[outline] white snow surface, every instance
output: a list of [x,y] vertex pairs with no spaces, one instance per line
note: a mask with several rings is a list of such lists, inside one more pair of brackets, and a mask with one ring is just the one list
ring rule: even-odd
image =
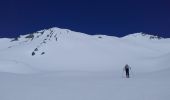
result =
[[[89,35],[82,33],[73,31],[66,29],[55,28],[45,29],[31,34],[19,36],[21,37],[14,39],[2,38],[0,41],[0,100],[170,100],[170,61],[169,63],[170,56],[170,38],[161,38],[154,36],[141,33],[137,33],[125,36],[120,38],[112,36],[98,35]],[[126,79],[122,70],[125,64],[129,64],[132,68],[131,73],[131,78]]]

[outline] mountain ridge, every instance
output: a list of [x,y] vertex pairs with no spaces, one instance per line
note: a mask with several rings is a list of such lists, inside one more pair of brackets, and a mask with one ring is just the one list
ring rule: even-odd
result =
[[[67,29],[55,27],[51,27],[53,28],[43,29],[42,30],[31,33],[30,33],[23,35],[19,35],[18,37],[14,38],[10,38],[8,39],[13,39],[14,41],[21,37],[26,36],[28,39],[29,37],[29,36],[33,35],[34,33],[34,35],[39,33],[43,33],[43,32],[51,30],[52,31],[60,30],[65,31],[69,33],[70,32],[75,32],[77,31],[74,31]],[[145,37],[145,36],[150,38],[151,39],[170,39],[168,38],[164,38],[156,35],[152,35],[142,32],[139,32],[130,34],[120,37],[114,36],[110,36],[113,37],[121,38],[128,37],[137,37],[141,36]],[[97,35],[104,36],[108,36],[110,35],[106,35],[102,34],[103,35],[99,34],[96,34],[91,36],[97,36],[95,35],[99,36]],[[90,34],[84,33],[82,34],[86,34],[88,35]],[[76,32],[78,33],[82,33],[83,32]]]
[[[134,34],[124,37],[120,38],[112,36],[100,35],[90,35],[78,32],[76,32],[66,29],[54,28],[50,28],[50,29],[38,31],[31,34],[23,35],[16,39],[0,39],[0,62],[2,59],[2,66],[9,66],[9,68],[13,68],[16,70],[9,70],[3,67],[0,67],[0,71],[7,71],[15,73],[24,72],[29,72],[33,70],[33,69],[41,71],[51,71],[74,70],[86,70],[90,71],[113,70],[120,70],[122,65],[123,66],[128,63],[134,67],[138,71],[143,71],[149,68],[148,71],[156,70],[157,66],[168,59],[170,56],[163,56],[170,53],[170,44],[169,46],[170,39],[160,39],[156,38],[150,39],[150,35],[143,35],[140,33]],[[22,65],[25,66],[25,69],[21,67]],[[17,67],[18,64],[20,67]],[[12,63],[9,65],[8,63]],[[169,64],[169,62],[166,63]]]

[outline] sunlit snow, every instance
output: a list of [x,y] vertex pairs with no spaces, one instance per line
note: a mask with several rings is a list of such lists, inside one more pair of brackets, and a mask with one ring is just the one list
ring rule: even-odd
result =
[[[169,63],[170,56],[170,38],[161,38],[154,36],[141,33],[137,33],[125,36],[120,38],[112,36],[98,35],[90,35],[65,29],[55,28],[47,29],[13,39],[4,38],[0,39],[0,100],[170,100],[170,61]],[[131,78],[127,79],[124,75],[123,68],[125,64],[129,64],[132,69],[130,74]]]

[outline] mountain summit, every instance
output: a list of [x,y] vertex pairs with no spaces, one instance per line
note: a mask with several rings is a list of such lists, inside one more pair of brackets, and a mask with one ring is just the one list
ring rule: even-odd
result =
[[[17,38],[11,39],[0,39],[0,64],[4,64],[1,66],[9,66],[7,67],[0,67],[0,71],[4,72],[23,73],[50,71],[76,70],[100,71],[103,70],[120,70],[122,65],[123,67],[126,63],[130,64],[139,71],[143,71],[147,69],[148,71],[157,70],[156,67],[160,65],[169,58],[168,54],[170,53],[170,39],[163,39],[156,36],[149,35],[141,33],[137,33],[133,34],[120,38],[112,36],[98,35],[88,35],[83,33],[77,32],[72,31],[67,29],[62,29],[54,27],[56,28],[45,29],[31,34],[23,35]],[[169,61],[166,63],[170,65]]]

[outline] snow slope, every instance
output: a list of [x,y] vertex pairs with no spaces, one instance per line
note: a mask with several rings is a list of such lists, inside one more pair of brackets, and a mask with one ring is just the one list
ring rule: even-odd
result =
[[[164,59],[163,55],[167,55],[170,51],[170,39],[162,39],[156,38],[150,39],[148,35],[142,35],[142,33],[138,33],[127,36],[120,38],[115,37],[111,36],[97,35],[88,35],[83,33],[75,32],[70,30],[57,28],[50,28],[52,29],[47,29],[30,34],[22,36],[16,39],[0,39],[0,60],[15,61],[22,64],[31,66],[30,67],[40,71],[52,71],[75,70],[84,70],[92,71],[115,70],[121,70],[123,66],[127,63],[134,67],[135,71],[154,71],[158,69],[163,69],[167,67],[162,67],[158,66],[162,61]],[[13,73],[17,73],[20,69],[22,73],[20,67],[15,69],[17,72],[13,71]]]
[[[65,29],[56,28],[46,29],[30,34],[21,36],[14,39],[10,39],[4,38],[0,39],[0,100],[170,100],[170,81],[169,77],[170,73],[170,61],[169,63],[170,55],[170,38],[165,39],[155,36],[139,33],[129,35],[120,38],[112,36],[98,35],[90,35]],[[131,75],[132,78],[128,79],[124,78],[124,74],[121,70],[125,64],[129,64],[132,68]]]
[[106,72],[80,72],[82,71],[76,72],[72,71],[66,72],[61,72],[45,74],[36,74],[22,75],[14,74],[0,73],[0,99],[3,100],[169,100],[170,98],[170,78],[169,80],[170,69],[165,71],[154,73],[136,74],[136,75],[129,79],[123,78],[118,73]]

